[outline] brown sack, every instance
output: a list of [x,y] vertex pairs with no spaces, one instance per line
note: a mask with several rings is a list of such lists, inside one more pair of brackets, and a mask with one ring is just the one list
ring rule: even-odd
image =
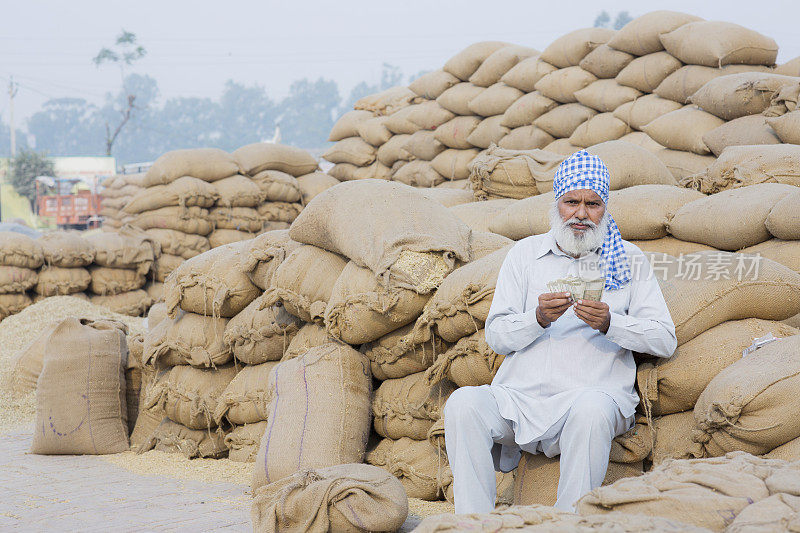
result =
[[735,119],[703,135],[702,140],[714,155],[720,156],[725,148],[730,146],[780,144],[780,140],[771,126],[767,124],[765,116],[759,115],[752,115]]
[[124,226],[119,230],[113,233],[105,232],[92,234],[85,236],[95,247],[96,252],[94,261],[97,265],[114,268],[129,268],[134,269],[143,274],[148,273],[154,261],[160,253],[160,246],[149,236],[145,232],[131,226]]
[[34,289],[36,293],[43,296],[66,295],[82,292],[88,288],[91,281],[91,276],[88,270],[84,268],[65,268],[50,266],[41,269]]
[[123,213],[136,214],[166,207],[175,206],[184,208],[193,206],[206,207],[212,206],[219,196],[215,186],[204,181],[190,176],[183,176],[166,185],[158,185],[141,190],[123,208]]
[[688,104],[691,100],[691,96],[707,83],[717,77],[745,72],[774,72],[770,67],[751,65],[727,65],[721,68],[696,65],[685,65],[668,76],[653,92],[663,98],[682,104]]
[[209,182],[227,177],[239,173],[239,167],[233,157],[225,151],[214,148],[197,148],[191,149],[174,150],[165,153],[158,158],[148,170],[141,183],[141,187],[150,187],[158,185],[168,184],[184,176],[189,176]]
[[[247,231],[243,231],[232,229],[217,229],[208,236],[209,245],[212,249],[227,245],[249,240],[255,237],[255,233]],[[270,225],[276,225],[280,228],[286,229],[289,225],[285,223],[271,223]]]
[[366,96],[356,101],[353,107],[357,110],[364,110],[371,111],[378,115],[390,115],[420,100],[409,88],[401,86],[395,86],[375,94]]
[[540,53],[532,48],[516,45],[510,45],[499,49],[491,54],[483,61],[478,69],[470,76],[469,81],[477,86],[488,87],[498,82],[502,76],[518,63],[522,60],[531,57],[537,57]]
[[398,440],[384,439],[366,455],[366,463],[382,468],[392,474],[400,480],[409,498],[416,498],[429,501],[441,499],[447,487],[452,484],[452,474],[447,463],[447,458],[438,450],[429,444],[427,440],[413,440],[406,437]]
[[308,351],[312,348],[330,343],[337,344],[341,341],[332,338],[322,326],[313,323],[309,323],[302,326],[298,333],[293,337],[284,353],[283,360],[287,360],[304,355]]
[[110,295],[139,289],[145,285],[145,276],[134,270],[109,268],[105,267],[94,266],[89,269],[91,280],[90,288],[93,293],[101,295]]
[[797,161],[800,156],[800,146],[787,144],[751,146],[732,146],[726,149],[719,159],[708,167],[707,171],[699,175],[690,177],[684,180],[685,186],[690,186],[710,195],[726,189],[762,183],[782,183],[796,186],[800,185],[800,166]]
[[[557,139],[568,138],[575,130],[578,126],[597,114],[594,110],[581,104],[575,103],[566,104],[558,106],[534,120],[534,125],[543,130]],[[549,146],[544,148],[549,149]]]
[[168,276],[170,274],[180,266],[184,261],[183,257],[167,254],[162,254],[155,263],[153,269],[153,277],[158,282],[164,282]]
[[635,18],[624,26],[609,39],[608,44],[611,48],[629,53],[638,56],[642,56],[663,50],[663,46],[660,40],[660,34],[670,32],[688,23],[703,20],[699,17],[675,11],[659,10],[661,11],[653,11]]
[[614,117],[612,113],[602,113],[592,117],[587,121],[578,126],[568,140],[575,146],[588,147],[605,142],[615,140],[632,131],[627,124],[619,119]]
[[387,116],[378,116],[368,119],[358,124],[357,128],[359,136],[366,142],[374,147],[379,147],[390,139],[392,134],[386,126]]
[[316,159],[306,151],[298,148],[281,144],[265,143],[254,143],[242,147],[233,152],[233,156],[246,175],[253,176],[265,170],[276,170],[284,172],[296,177],[318,170]]
[[64,231],[54,231],[45,233],[37,240],[41,244],[45,262],[48,264],[60,267],[80,267],[89,265],[94,261],[95,251],[91,243],[86,240],[76,233]]
[[243,310],[230,320],[225,329],[223,340],[238,361],[248,364],[257,364],[280,359],[289,343],[301,326],[300,320],[289,314],[283,306],[265,304],[267,295],[263,295],[254,300]]
[[474,159],[470,166],[470,184],[477,199],[496,198],[508,198],[521,199],[547,192],[553,179],[555,171],[564,157],[545,150],[511,150],[492,147]]
[[[269,376],[279,361],[272,361],[260,364],[244,366],[227,386],[219,398],[214,415],[215,422],[220,425],[223,419],[235,425],[249,424],[267,420],[269,405],[273,398],[269,388]],[[263,431],[258,440],[263,435]]]
[[484,119],[467,138],[468,142],[472,145],[476,147],[485,149],[499,142],[508,134],[510,130],[502,125],[503,115],[497,115]]
[[187,458],[207,458],[216,459],[225,457],[228,451],[224,442],[225,434],[221,431],[210,431],[206,429],[197,430],[188,428],[176,422],[165,418],[158,426],[153,433],[152,444],[155,450],[167,453],[178,453]]
[[376,149],[358,136],[342,139],[328,149],[322,156],[326,160],[333,163],[349,163],[358,166],[365,166],[373,162],[376,156]]
[[732,120],[740,117],[762,113],[769,107],[772,99],[783,86],[800,84],[800,78],[768,73],[752,72],[746,72],[717,77],[708,82],[692,95],[691,102],[706,111],[724,120]]
[[775,131],[781,142],[800,145],[800,110],[785,114],[779,117],[769,118],[766,119],[767,124]]
[[451,74],[441,69],[426,73],[416,79],[409,84],[409,89],[419,96],[426,99],[435,99],[447,89],[460,82],[458,78]]
[[8,294],[0,294],[0,321],[8,316],[18,313],[27,307],[32,304],[32,300],[27,294],[21,293],[12,293]]
[[153,301],[151,297],[143,290],[139,289],[114,295],[91,295],[88,300],[94,304],[108,309],[117,313],[132,316],[143,316]]
[[252,181],[258,186],[261,191],[264,201],[274,202],[299,202],[301,199],[301,188],[298,179],[287,173],[275,170],[267,170],[257,174],[252,177]]
[[[582,149],[573,145],[569,142],[568,138],[559,138],[543,148],[545,150],[558,155],[568,156]],[[571,103],[566,105],[572,105]]]
[[499,213],[515,203],[515,199],[505,198],[499,198],[490,200],[475,202],[454,207],[449,209],[475,232],[488,232],[491,224],[495,216]]
[[764,455],[765,458],[774,459],[779,459],[794,462],[800,460],[800,436],[774,449],[767,454]]
[[144,230],[156,228],[169,229],[189,234],[208,235],[213,229],[208,209],[194,206],[188,208],[173,206],[149,211],[145,211],[136,215],[133,224]]
[[705,197],[699,192],[670,185],[646,184],[611,192],[608,208],[619,228],[623,239],[629,240],[636,239],[655,239],[667,237],[667,222],[676,211],[689,202]]
[[766,219],[765,224],[768,231],[777,238],[791,240],[800,240],[800,191],[788,195],[776,203],[770,211]]
[[494,216],[489,226],[489,231],[502,235],[513,240],[520,240],[528,236],[546,233],[550,230],[550,220],[549,213],[554,201],[554,194],[550,192],[521,200],[515,203]]
[[463,149],[468,149],[473,147],[467,140],[467,136],[481,123],[481,118],[473,116],[457,116],[435,129],[434,138],[448,148]]
[[314,172],[309,174],[304,175],[297,178],[298,185],[300,189],[302,203],[306,205],[316,196],[325,190],[338,184],[338,180],[327,174],[320,172]]
[[774,40],[757,32],[729,22],[713,21],[698,21],[686,24],[670,32],[660,35],[661,42],[667,51],[684,63],[717,67],[729,64],[774,65],[778,50],[778,46]]
[[620,106],[614,112],[614,116],[625,122],[634,129],[641,130],[645,126],[657,118],[670,112],[681,108],[682,105],[672,101],[652,94],[648,94]]
[[363,110],[351,110],[342,115],[334,124],[329,135],[328,141],[332,142],[336,142],[349,137],[354,137],[358,135],[357,130],[357,125],[361,122],[373,116],[373,113]]
[[600,79],[608,79],[615,78],[619,73],[623,69],[634,59],[634,56],[626,52],[614,49],[607,44],[604,44],[599,46],[582,59],[579,65],[581,68],[593,74]]
[[448,60],[444,65],[443,70],[462,80],[466,81],[480,66],[484,60],[496,51],[507,46],[508,43],[497,41],[482,41],[471,45],[467,47]]
[[469,107],[469,103],[475,98],[487,89],[468,83],[459,83],[442,93],[435,101],[442,108],[456,115],[462,115],[467,116],[473,114]]
[[473,202],[474,198],[471,192],[466,190],[437,188],[428,188],[428,189],[418,191],[428,198],[434,200],[447,207],[452,207],[457,205],[461,205]]
[[664,114],[641,128],[657,142],[670,149],[688,151],[701,155],[708,154],[710,151],[702,139],[706,133],[724,124],[723,120],[694,106],[686,106],[686,107]]
[[576,92],[575,96],[579,103],[592,108],[602,113],[607,112],[612,112],[625,103],[634,101],[643,94],[634,88],[621,85],[615,80],[607,79],[601,79],[596,81],[584,88]]
[[768,498],[747,507],[740,513],[726,530],[730,533],[745,533],[758,531],[762,532],[777,531],[790,531],[797,528],[797,524],[800,523],[800,497],[787,494],[774,494]]
[[267,420],[236,427],[229,433],[225,436],[224,445],[229,449],[228,458],[232,461],[254,463],[256,458],[261,439],[268,425]]
[[445,180],[433,167],[430,162],[422,160],[417,160],[409,162],[392,173],[392,181],[399,182],[410,186],[424,188],[431,188],[445,181]]
[[[664,148],[654,153],[665,165],[673,175],[682,184],[686,183],[683,181],[691,176],[702,173],[717,160],[713,155],[701,155],[689,152]],[[700,192],[708,192],[700,188]]]
[[559,68],[564,68],[578,65],[583,58],[596,47],[609,41],[614,34],[614,30],[603,28],[585,28],[571,31],[565,35],[554,40],[541,54],[541,59]]
[[502,76],[500,81],[508,85],[516,88],[526,93],[534,92],[535,88],[535,84],[543,77],[557,69],[553,65],[541,60],[537,57],[530,57],[521,61]]
[[399,161],[410,161],[414,157],[409,153],[404,148],[411,136],[407,134],[395,135],[380,147],[377,151],[377,159],[382,164],[390,167]]
[[205,252],[211,249],[209,238],[199,235],[186,234],[170,229],[154,229],[145,230],[146,235],[152,239],[160,248],[162,253],[179,256],[185,259],[189,259]]
[[20,397],[36,390],[37,381],[42,369],[47,343],[52,333],[58,325],[58,321],[43,329],[39,335],[23,350],[13,360],[12,389],[14,395]]
[[261,189],[251,178],[240,175],[237,175],[214,182],[213,186],[219,196],[216,202],[216,206],[235,207],[253,207],[258,205],[264,201],[264,195]]
[[362,351],[369,358],[373,376],[379,380],[395,379],[422,372],[428,368],[436,360],[437,354],[444,353],[448,346],[437,335],[430,335],[428,339],[414,333],[414,324],[409,324],[387,334],[373,342],[362,346]]
[[645,133],[640,131],[634,131],[621,137],[619,140],[627,142],[641,147],[654,154],[663,149],[663,146],[656,142]]
[[475,114],[482,117],[488,117],[496,115],[501,115],[517,100],[525,94],[520,90],[502,83],[495,83],[479,94],[468,103],[468,108]]
[[512,129],[509,133],[498,142],[498,147],[513,150],[527,150],[544,148],[555,140],[551,135],[535,126],[531,125],[529,126],[524,126]]
[[435,138],[436,133],[432,131],[426,131],[422,130],[415,133],[410,136],[404,148],[407,151],[415,158],[426,161],[430,161],[447,148]]
[[250,247],[241,263],[242,268],[257,287],[266,291],[270,286],[275,271],[290,253],[302,245],[290,239],[288,230],[274,230],[263,233],[251,241]]
[[413,135],[422,128],[410,120],[410,117],[415,116],[421,104],[414,104],[403,108],[387,117],[383,124],[390,132],[396,135],[403,134]]
[[469,175],[468,165],[479,153],[478,149],[460,150],[448,149],[437,155],[430,163],[436,171],[447,180],[458,180],[467,179]]
[[257,211],[266,221],[281,222],[291,223],[295,220],[304,207],[298,203],[276,202],[267,202],[258,206]]
[[413,111],[409,113],[408,120],[425,130],[432,130],[437,128],[448,121],[454,118],[454,114],[436,101],[426,101],[414,107]]
[[214,367],[228,363],[233,358],[230,349],[223,341],[223,336],[228,320],[224,318],[208,317],[192,313],[181,312],[176,319],[167,318],[155,325],[145,339],[143,354],[144,363],[157,368],[185,364],[200,367]]
[[664,51],[660,51],[640,57],[635,59],[620,72],[616,79],[617,83],[623,86],[632,87],[644,93],[652,93],[661,83],[665,78],[680,68],[682,64],[679,60]]
[[45,347],[44,363],[37,385],[37,416],[31,452],[37,454],[103,454],[124,452],[129,449],[124,375],[128,352],[125,340],[126,326],[116,321],[84,321],[73,317],[64,320],[54,329]]
[[37,285],[38,279],[38,274],[36,270],[12,266],[0,266],[0,293],[22,293]]
[[406,436],[415,440],[426,440],[428,432],[434,421],[440,418],[446,400],[456,388],[454,384],[446,380],[442,380],[432,385],[426,382],[425,373],[421,372],[397,379],[387,379],[376,389],[372,404],[372,411],[374,418],[374,429],[379,435],[396,440]]
[[543,114],[555,108],[559,104],[553,100],[542,95],[538,92],[534,91],[523,96],[518,99],[508,107],[504,113],[503,125],[510,128],[514,128],[533,124],[534,120]]
[[535,89],[543,95],[558,102],[565,103],[577,102],[576,92],[588,86],[598,80],[595,76],[577,66],[571,66],[571,67],[559,69],[545,76],[536,83]]
[[170,371],[162,389],[155,388],[147,400],[147,407],[151,408],[159,403],[163,406],[166,416],[178,423],[191,429],[205,429],[214,428],[216,424],[214,417],[221,395],[239,371],[235,366],[231,365],[210,369],[202,369],[189,366],[175,366]]
[[426,380],[430,383],[437,383],[446,378],[455,383],[458,387],[487,385],[491,383],[505,357],[494,352],[487,344],[485,338],[485,331],[481,329],[475,333],[460,339],[455,345],[439,356],[434,364],[426,371]]
[[44,261],[42,245],[39,242],[18,232],[5,231],[0,233],[0,265],[11,266],[34,269],[41,267]]

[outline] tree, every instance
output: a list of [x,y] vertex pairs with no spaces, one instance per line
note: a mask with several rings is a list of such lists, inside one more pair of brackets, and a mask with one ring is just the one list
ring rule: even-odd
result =
[[629,15],[628,11],[622,11],[618,13],[613,26],[614,30],[619,30],[625,26],[628,23],[634,19]]
[[11,184],[18,194],[27,198],[33,207],[36,196],[35,178],[39,176],[53,176],[54,172],[54,166],[52,161],[47,158],[45,153],[40,153],[33,151],[23,150],[11,161],[10,178]]
[[247,144],[263,141],[272,137],[275,131],[275,121],[278,111],[276,105],[268,96],[263,86],[255,85],[248,87],[229,80],[219,101],[217,124],[220,135],[219,148],[231,151]]
[[[10,156],[10,127],[2,120],[2,116],[0,114],[0,157],[6,157]],[[27,141],[25,133],[21,129],[16,129],[16,137],[17,147],[21,149],[27,148]]]
[[95,66],[99,68],[103,63],[113,63],[119,67],[122,86],[125,93],[124,104],[116,109],[120,116],[116,125],[112,128],[112,122],[106,121],[105,126],[106,148],[106,155],[111,155],[113,146],[122,130],[132,117],[136,108],[136,92],[126,87],[125,69],[146,55],[146,49],[137,43],[136,35],[123,29],[121,34],[117,38],[114,49],[103,47],[93,59]]
[[324,146],[333,125],[333,117],[338,108],[341,100],[336,82],[321,78],[315,81],[304,79],[293,82],[290,88],[289,95],[283,101],[280,106],[283,111],[279,121],[284,142],[306,148],[315,148]]
[[610,22],[610,16],[607,11],[603,10],[596,18],[594,23],[594,27],[603,27],[603,28],[607,27]]
[[95,155],[103,153],[102,118],[97,107],[80,98],[59,98],[46,101],[43,105],[42,109],[31,116],[28,121],[28,130],[35,138],[36,148],[55,155]]

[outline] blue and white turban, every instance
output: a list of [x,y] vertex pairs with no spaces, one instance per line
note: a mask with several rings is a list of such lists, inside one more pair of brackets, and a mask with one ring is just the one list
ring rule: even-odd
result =
[[[566,158],[560,165],[555,173],[553,185],[556,201],[568,191],[584,189],[591,189],[601,197],[607,208],[609,199],[610,174],[608,168],[598,156],[592,155],[583,149]],[[631,273],[628,259],[623,247],[621,235],[616,223],[608,212],[609,221],[608,230],[601,248],[601,256],[605,273],[605,288],[610,290],[620,288],[631,280]]]

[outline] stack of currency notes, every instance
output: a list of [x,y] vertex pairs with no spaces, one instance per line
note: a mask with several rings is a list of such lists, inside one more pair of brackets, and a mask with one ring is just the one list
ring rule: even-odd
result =
[[581,299],[600,301],[602,295],[604,284],[604,278],[590,280],[586,280],[572,276],[568,277],[554,280],[547,283],[548,290],[551,292],[569,292],[572,300],[575,301]]

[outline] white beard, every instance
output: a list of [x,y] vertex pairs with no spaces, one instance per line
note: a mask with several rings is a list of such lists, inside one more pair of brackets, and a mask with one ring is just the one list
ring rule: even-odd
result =
[[[564,222],[555,203],[551,206],[550,215],[550,226],[557,244],[565,252],[576,257],[595,250],[603,244],[609,225],[609,216],[607,210],[598,225],[589,220],[580,220],[574,216]],[[581,223],[590,227],[578,233],[570,225],[575,223]]]

